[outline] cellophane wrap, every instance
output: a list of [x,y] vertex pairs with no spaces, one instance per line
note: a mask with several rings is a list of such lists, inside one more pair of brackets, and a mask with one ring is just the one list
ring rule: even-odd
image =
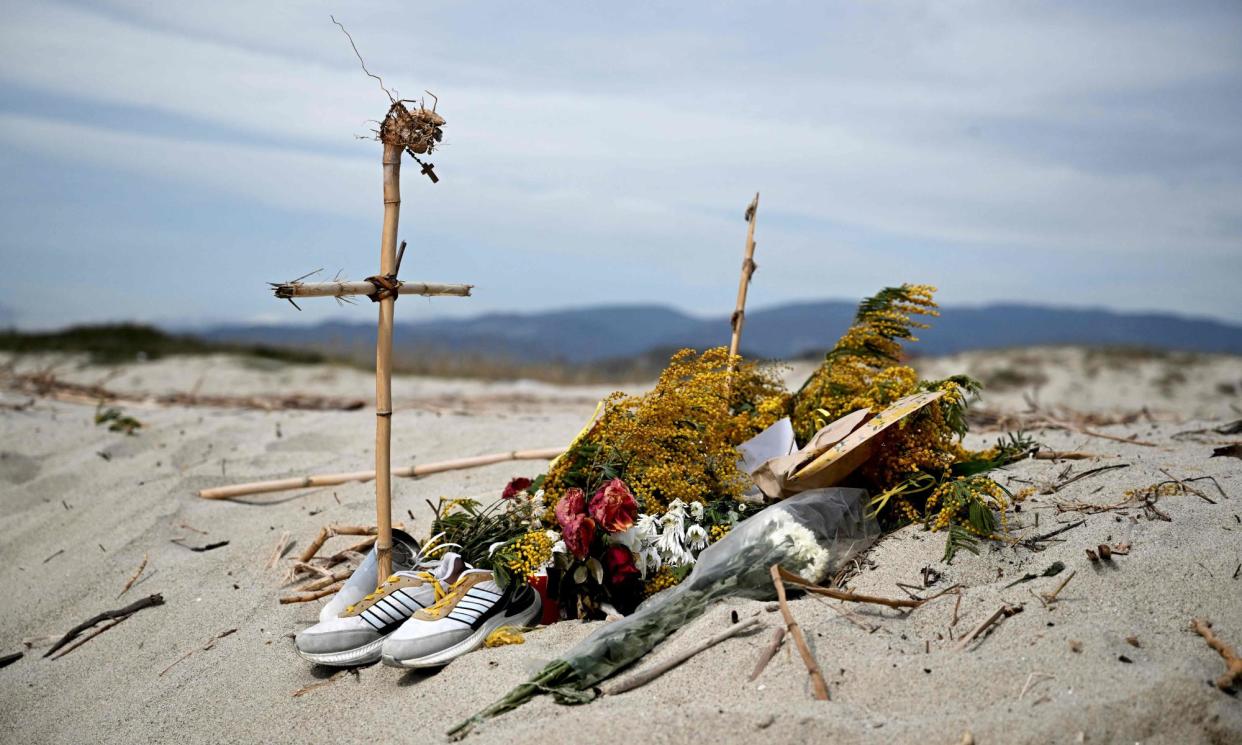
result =
[[774,563],[815,583],[835,572],[856,554],[870,545],[880,533],[875,520],[865,517],[865,490],[845,488],[811,490],[770,506],[737,525],[728,535],[702,551],[691,573],[681,583],[651,596],[627,618],[607,625],[568,651],[561,659],[572,668],[580,688],[590,687],[641,658],[661,641],[703,612],[714,601],[731,595],[763,600],[776,597],[770,569]]

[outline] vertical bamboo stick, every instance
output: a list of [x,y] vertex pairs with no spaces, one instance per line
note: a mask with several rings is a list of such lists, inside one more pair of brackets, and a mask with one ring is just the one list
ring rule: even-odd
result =
[[739,284],[736,307],[731,319],[732,327],[732,334],[730,346],[730,355],[735,356],[739,353],[741,333],[744,321],[744,312],[750,280],[756,268],[753,258],[755,249],[754,232],[759,196],[758,191],[747,209],[746,216],[748,227],[744,257]]
[[[377,584],[383,582],[392,572],[391,465],[391,430],[392,404],[391,399],[392,343],[395,297],[384,297],[379,303],[376,367],[376,509],[378,575]],[[395,273],[400,200],[400,166],[403,149],[400,145],[385,143],[383,153],[383,183],[384,217],[381,242],[380,275],[389,275]]]

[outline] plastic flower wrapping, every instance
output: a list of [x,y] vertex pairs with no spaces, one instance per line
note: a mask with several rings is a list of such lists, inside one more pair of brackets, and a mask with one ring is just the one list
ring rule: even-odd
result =
[[591,687],[637,661],[665,638],[701,614],[713,601],[729,596],[770,599],[776,596],[768,568],[775,564],[817,583],[865,548],[880,534],[876,522],[864,514],[865,493],[859,489],[836,488],[808,491],[768,507],[734,528],[729,534],[703,550],[684,581],[649,598],[630,616],[606,625],[542,669],[532,679],[514,688],[501,700],[449,731],[452,737],[465,736],[473,725],[517,707],[540,693],[551,693],[562,703],[584,703],[596,696]]

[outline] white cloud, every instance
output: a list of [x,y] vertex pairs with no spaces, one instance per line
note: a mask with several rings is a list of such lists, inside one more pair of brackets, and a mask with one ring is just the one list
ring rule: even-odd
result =
[[[923,259],[941,265],[988,248],[1000,261],[1033,253],[1153,266],[1173,251],[1211,276],[1213,262],[1235,253],[1242,234],[1242,186],[1235,119],[1204,107],[1171,105],[1173,91],[1236,91],[1242,84],[1239,13],[1143,13],[1135,10],[952,2],[913,8],[907,4],[724,6],[708,18],[690,8],[655,10],[640,4],[601,12],[559,8],[358,6],[345,19],[374,69],[406,94],[428,86],[441,95],[448,145],[435,157],[445,181],[434,189],[412,186],[407,225],[468,244],[530,256],[597,254],[601,263],[646,262],[691,281],[737,242],[737,211],[756,187],[764,191],[764,245],[795,261],[821,266],[831,227],[860,237],[831,256],[848,262],[874,244],[925,242],[948,254]],[[279,208],[364,219],[379,209],[376,147],[350,139],[385,108],[381,92],[360,73],[325,4],[154,4],[116,0],[94,9],[52,2],[13,7],[0,34],[7,56],[0,84],[77,101],[82,113],[0,112],[0,139],[17,151],[60,162],[85,162],[131,177],[226,194]],[[145,126],[144,112],[185,122],[182,135]],[[807,286],[799,271],[766,274],[792,292]],[[128,107],[106,124],[93,123],[92,106]],[[1160,158],[1143,158],[1153,142],[1164,148]],[[1180,152],[1178,142],[1195,143],[1196,157]],[[851,276],[859,267],[837,266],[833,276]],[[1099,168],[1105,155],[1125,167]]]

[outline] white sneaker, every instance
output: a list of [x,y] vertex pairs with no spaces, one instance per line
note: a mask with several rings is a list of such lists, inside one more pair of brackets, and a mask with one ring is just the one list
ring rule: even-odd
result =
[[486,570],[470,570],[461,574],[446,596],[434,604],[417,612],[397,630],[385,639],[382,645],[382,661],[385,665],[404,668],[436,667],[445,665],[454,659],[478,648],[495,629],[505,625],[526,626],[539,617],[542,608],[538,593],[528,585],[511,582],[503,591],[498,587],[491,572]]
[[321,621],[296,636],[295,646],[300,656],[316,664],[332,666],[352,666],[372,663],[380,659],[383,642],[416,612],[439,601],[447,595],[451,583],[455,582],[467,567],[459,554],[447,553],[431,571],[399,571],[391,576],[373,592],[344,608],[337,617]]

